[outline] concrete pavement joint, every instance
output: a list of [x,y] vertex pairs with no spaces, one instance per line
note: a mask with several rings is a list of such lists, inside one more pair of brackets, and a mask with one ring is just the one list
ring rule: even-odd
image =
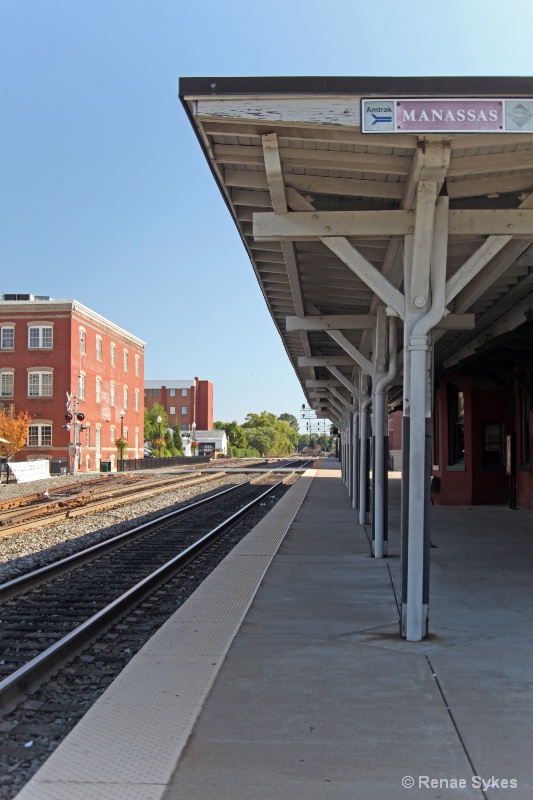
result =
[[[456,733],[467,760],[472,770],[472,775],[476,776],[479,774],[476,769],[473,762],[465,742],[460,732],[452,711],[449,705],[434,668],[430,660],[426,654],[425,658],[431,671],[432,676],[435,682]],[[481,796],[486,800],[489,800],[483,788],[479,787]]]

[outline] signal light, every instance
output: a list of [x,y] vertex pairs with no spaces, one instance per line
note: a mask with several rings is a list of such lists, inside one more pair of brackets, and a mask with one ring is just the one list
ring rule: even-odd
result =
[[70,413],[66,413],[65,416],[65,420],[68,422],[72,421],[73,417],[74,416]]
[[78,413],[77,416],[77,420],[79,421],[83,421],[85,419],[85,415],[82,413]]

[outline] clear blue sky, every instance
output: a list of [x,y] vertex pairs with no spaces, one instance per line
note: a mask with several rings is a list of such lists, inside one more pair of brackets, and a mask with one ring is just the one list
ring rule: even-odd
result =
[[167,0],[0,0],[0,255],[2,291],[37,293],[59,299],[75,298],[146,341],[146,379],[182,379],[197,376],[215,383],[215,419],[243,421],[248,412],[298,413],[304,398],[264,303],[245,252],[176,95],[181,76],[324,75],[533,75],[533,3],[529,0],[453,0],[434,4],[411,0],[332,0],[328,2],[273,0],[269,3]]

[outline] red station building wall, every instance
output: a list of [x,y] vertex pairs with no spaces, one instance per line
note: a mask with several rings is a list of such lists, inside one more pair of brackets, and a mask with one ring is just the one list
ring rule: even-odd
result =
[[[533,509],[533,482],[530,459],[530,442],[532,417],[521,389],[516,387],[513,396],[495,387],[493,383],[475,376],[455,375],[440,381],[435,391],[435,405],[433,419],[433,467],[434,484],[433,499],[436,504],[452,505],[508,504],[510,500],[510,468],[514,467],[516,475],[516,501],[519,508]],[[515,437],[516,448],[512,465],[508,452],[509,437]],[[458,414],[458,405],[462,405],[463,414]],[[462,437],[463,453],[458,445]]]

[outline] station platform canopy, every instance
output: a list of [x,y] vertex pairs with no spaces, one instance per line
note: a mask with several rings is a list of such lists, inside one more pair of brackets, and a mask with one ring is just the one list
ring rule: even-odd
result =
[[[321,415],[338,420],[356,385],[356,372],[376,373],[375,321],[380,306],[397,317],[401,377],[402,327],[408,314],[424,314],[432,307],[432,277],[423,265],[436,258],[445,259],[445,311],[432,330],[435,375],[488,351],[490,341],[512,341],[516,359],[530,359],[533,324],[533,81],[530,77],[473,77],[396,78],[346,77],[210,78],[181,78],[179,95],[247,251],[265,301],[308,401]],[[389,391],[389,408],[402,404],[401,379]],[[437,199],[445,198],[446,214],[435,223]],[[404,266],[407,249],[412,266],[407,287]]]

